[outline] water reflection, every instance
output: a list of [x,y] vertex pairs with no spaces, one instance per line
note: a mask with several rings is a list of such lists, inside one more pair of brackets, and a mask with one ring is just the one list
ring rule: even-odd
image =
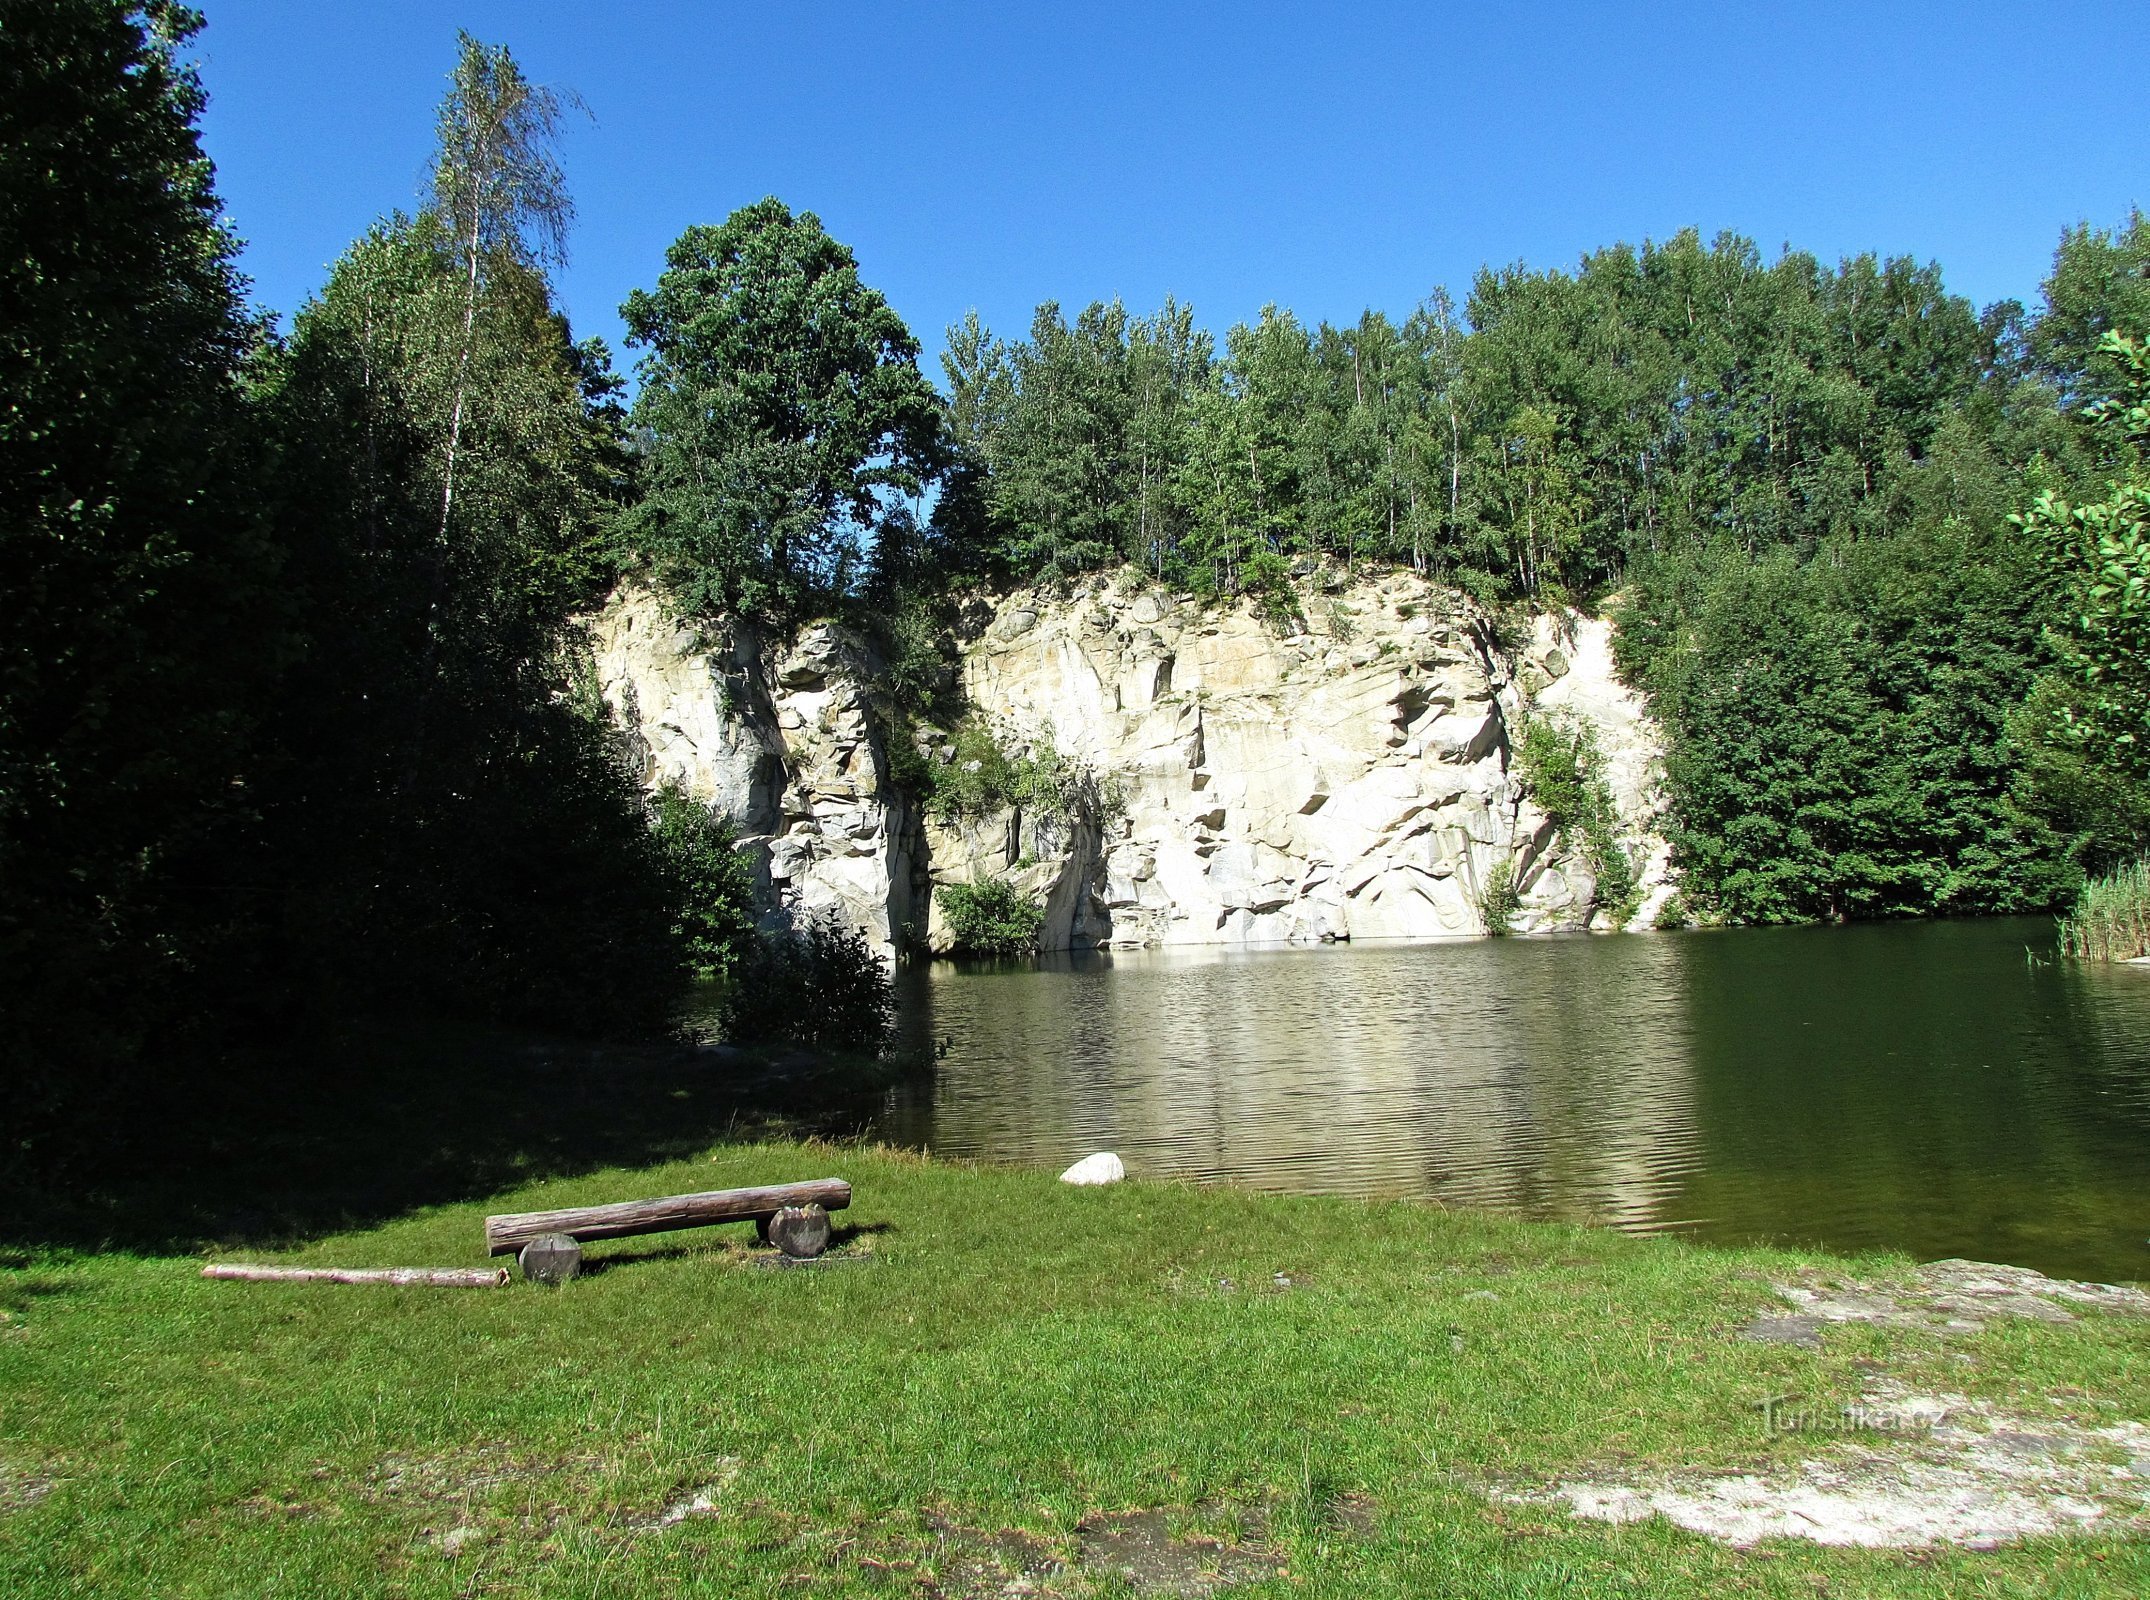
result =
[[1166,952],[1064,957],[1035,968],[962,970],[944,965],[908,975],[905,1018],[914,1041],[949,1036],[954,1045],[931,1092],[890,1107],[884,1131],[953,1153],[1060,1165],[1094,1149],[1116,1148],[1134,1172],[1286,1190],[1413,1195],[1651,1230],[1996,1257],[2065,1272],[2150,1276],[2150,972],[2031,965],[2024,947],[2051,948],[2044,922],[1990,922],[1291,950]]

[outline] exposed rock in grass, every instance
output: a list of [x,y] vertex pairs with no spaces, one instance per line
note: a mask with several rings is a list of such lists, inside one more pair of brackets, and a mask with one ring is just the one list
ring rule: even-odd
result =
[[460,1554],[465,1548],[484,1539],[483,1530],[471,1524],[458,1524],[437,1536],[435,1542],[442,1553],[452,1558]]
[[1820,1331],[1824,1319],[1810,1315],[1780,1316],[1762,1315],[1740,1329],[1739,1336],[1751,1342],[1793,1345],[1817,1350],[1821,1344]]
[[1810,1267],[1795,1282],[1774,1284],[1777,1293],[1799,1313],[1799,1319],[1763,1317],[1743,1331],[1744,1337],[1769,1339],[1765,1326],[1803,1319],[1819,1324],[1854,1323],[1972,1333],[1994,1318],[2017,1318],[2053,1323],[2075,1321],[2074,1307],[2124,1314],[2150,1315],[2150,1294],[2135,1288],[2049,1278],[2025,1268],[1953,1259],[1927,1264],[1902,1281],[1865,1283]]
[[1622,1524],[1660,1517],[1692,1532],[1738,1547],[1773,1539],[1800,1539],[1826,1545],[1901,1548],[1951,1544],[1979,1550],[2026,1538],[2093,1529],[2134,1533],[2150,1527],[2150,1430],[2136,1423],[2092,1429],[2058,1414],[2036,1419],[1957,1395],[1920,1395],[1885,1384],[1837,1416],[1798,1418],[1813,1431],[1844,1429],[1881,1442],[1852,1444],[1795,1464],[1724,1475],[1595,1476],[1504,1496],[1515,1502],[1565,1505],[1577,1518]]
[[360,1491],[363,1498],[376,1502],[399,1499],[426,1502],[465,1500],[507,1484],[522,1483],[566,1473],[587,1473],[603,1465],[594,1455],[549,1459],[516,1454],[503,1444],[480,1444],[434,1454],[389,1453],[377,1462]]
[[744,1465],[737,1457],[719,1457],[713,1464],[714,1470],[703,1482],[680,1489],[653,1515],[632,1522],[631,1526],[639,1531],[652,1531],[676,1526],[690,1519],[714,1514],[722,1495],[737,1479]]

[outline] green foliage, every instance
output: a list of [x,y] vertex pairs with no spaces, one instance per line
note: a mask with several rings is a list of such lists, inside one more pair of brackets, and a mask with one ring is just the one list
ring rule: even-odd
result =
[[1587,724],[1563,725],[1541,715],[1527,719],[1515,751],[1521,780],[1562,834],[1579,844],[1593,878],[1593,901],[1615,927],[1626,924],[1637,904],[1637,874],[1618,837],[1620,819],[1604,769],[1604,759],[1593,728]]
[[111,1116],[156,1068],[214,1014],[199,991],[204,971],[222,970],[256,935],[254,886],[226,868],[251,838],[263,769],[254,746],[264,696],[295,648],[280,582],[281,558],[257,488],[263,464],[241,384],[262,332],[243,307],[209,166],[196,134],[204,93],[179,56],[201,19],[183,6],[97,0],[13,0],[0,9],[0,579],[0,1010],[0,1079],[8,1084],[8,1156],[38,1141],[67,1103]]
[[2064,952],[2079,959],[2127,961],[2150,955],[2150,861],[2138,861],[2086,882],[2059,928],[2059,941]]
[[2045,808],[2080,830],[2097,859],[2109,860],[2150,847],[2150,468],[2144,461],[2150,441],[2150,356],[2134,336],[2108,331],[2097,348],[2111,376],[2113,396],[2086,407],[2086,421],[2103,436],[2104,454],[2117,470],[2102,499],[2074,502],[2048,487],[2019,521],[2037,543],[2061,600],[2051,633],[2057,659],[2026,715],[2025,730],[2041,751],[2031,782]]
[[601,345],[573,343],[549,296],[568,208],[549,149],[558,106],[523,82],[507,54],[462,41],[428,210],[382,223],[349,251],[279,345],[244,313],[195,123],[202,94],[174,55],[199,22],[183,8],[64,0],[8,7],[0,21],[0,358],[10,403],[0,421],[0,610],[0,982],[25,1152],[64,1122],[111,1157],[231,1050],[376,1008],[446,1010],[596,1031],[663,1027],[684,979],[677,883],[577,675],[569,618],[602,591],[599,534],[624,486],[616,387]]
[[1616,584],[1637,557],[1729,537],[1750,547],[1881,527],[1899,473],[1924,455],[1945,415],[1979,393],[2003,334],[1943,289],[1935,268],[1859,256],[1830,269],[1797,252],[1765,266],[1751,242],[1727,234],[1706,245],[1691,231],[1662,244],[1594,252],[1572,272],[1485,271],[1472,287],[1466,324],[1443,294],[1399,324],[1371,311],[1351,327],[1307,327],[1274,306],[1226,335],[1221,356],[1176,302],[1147,319],[1100,302],[1068,322],[1055,304],[1041,307],[1027,340],[1002,343],[972,319],[949,332],[951,429],[971,473],[958,509],[1017,576],[1053,581],[1123,561],[1202,594],[1260,593],[1297,556],[1406,563],[1488,597],[1587,595]]
[[[603,592],[603,533],[625,487],[617,388],[601,345],[574,343],[544,277],[567,206],[543,152],[551,115],[504,55],[465,39],[443,116],[433,209],[378,224],[334,265],[321,295],[297,316],[287,353],[263,385],[265,415],[282,451],[278,486],[291,554],[287,579],[307,648],[278,695],[268,802],[274,855],[293,876],[292,919],[308,925],[291,983],[360,1007],[413,998],[436,1008],[581,1029],[663,1027],[690,957],[675,941],[679,898],[637,792],[615,761],[599,705],[577,689],[571,618]],[[473,119],[499,137],[465,138]],[[501,138],[521,149],[504,171]]]
[[2123,350],[2106,344],[2109,335],[2150,331],[2150,220],[2138,208],[2117,230],[2101,230],[2083,223],[2065,232],[2044,290],[2043,312],[2026,328],[2027,355],[2038,370],[2060,390],[2065,404],[2079,413],[2106,400],[2139,391],[2139,369],[2128,361]]
[[1655,603],[1677,618],[1676,646],[1638,662],[1637,672],[1667,730],[1673,842],[1687,892],[1727,919],[1757,922],[2047,908],[2068,892],[2071,872],[2060,841],[2012,802],[2015,762],[2008,723],[2040,664],[2038,587],[2025,572],[2025,553],[2003,524],[1973,532],[1957,524],[1888,540],[1829,545],[1805,562],[1783,550],[1753,561],[1727,552],[1704,564],[1654,572],[1631,603],[1638,610]]
[[677,910],[671,933],[697,979],[721,978],[732,971],[755,936],[756,922],[753,874],[737,847],[730,821],[669,783],[659,790],[652,803],[652,831],[675,895]]
[[793,615],[856,591],[878,542],[903,543],[914,501],[942,471],[941,403],[917,368],[918,343],[882,296],[862,283],[853,253],[826,234],[818,218],[769,198],[736,212],[720,227],[691,227],[673,244],[655,290],[634,292],[622,309],[632,346],[646,348],[633,418],[644,491],[619,524],[623,548],[652,566],[686,611],[705,614],[731,608]]
[[890,967],[862,933],[830,921],[813,920],[793,929],[764,932],[749,940],[734,956],[717,1014],[724,1038],[739,1043],[787,1042],[812,1047],[876,1053],[885,1048],[893,1035],[895,1011],[894,987]]
[[952,954],[1003,958],[1035,951],[1045,912],[1004,880],[988,879],[974,884],[955,883],[938,886],[934,893],[947,919],[953,938]]
[[1507,937],[1513,932],[1513,918],[1521,908],[1521,900],[1512,859],[1504,856],[1493,864],[1479,888],[1478,909],[1485,932],[1490,937]]
[[943,759],[937,751],[924,758],[919,777],[928,808],[941,817],[952,818],[1018,807],[1029,815],[1063,820],[1078,813],[1087,800],[1095,801],[1098,786],[1088,773],[1060,752],[1049,734],[1017,742],[983,717],[970,715],[958,722],[948,738],[953,753]]

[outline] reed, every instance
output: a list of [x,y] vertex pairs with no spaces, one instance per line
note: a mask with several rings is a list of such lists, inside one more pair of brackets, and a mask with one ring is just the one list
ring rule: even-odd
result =
[[2060,944],[2064,953],[2083,960],[2124,961],[2150,955],[2150,859],[2125,866],[2089,881],[2079,894],[2073,909],[2060,923]]

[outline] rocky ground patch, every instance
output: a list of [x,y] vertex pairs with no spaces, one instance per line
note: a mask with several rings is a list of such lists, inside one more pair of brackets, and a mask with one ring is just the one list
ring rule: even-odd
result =
[[[1827,1545],[1915,1549],[1943,1543],[1981,1550],[2028,1537],[2079,1531],[2139,1532],[2150,1528],[2150,1429],[2135,1421],[2098,1426],[2083,1419],[2070,1396],[2047,1396],[2005,1407],[1952,1393],[1926,1393],[1877,1373],[1854,1403],[1824,1410],[1787,1395],[1763,1401],[1758,1421],[1767,1432],[1842,1435],[1837,1446],[1813,1458],[1736,1473],[1585,1474],[1552,1484],[1497,1491],[1510,1501],[1564,1506],[1577,1518],[1621,1524],[1659,1517],[1703,1536],[1741,1547],[1772,1539],[1799,1539]],[[2069,1323],[2085,1312],[2150,1316],[2150,1293],[2128,1287],[2051,1279],[2029,1269],[1948,1259],[1893,1279],[1860,1280],[1816,1265],[1772,1286],[1791,1312],[1764,1312],[1737,1332],[1745,1340],[1820,1348],[1827,1328],[1853,1324],[1947,1337],[1977,1333],[1997,1320]]]

